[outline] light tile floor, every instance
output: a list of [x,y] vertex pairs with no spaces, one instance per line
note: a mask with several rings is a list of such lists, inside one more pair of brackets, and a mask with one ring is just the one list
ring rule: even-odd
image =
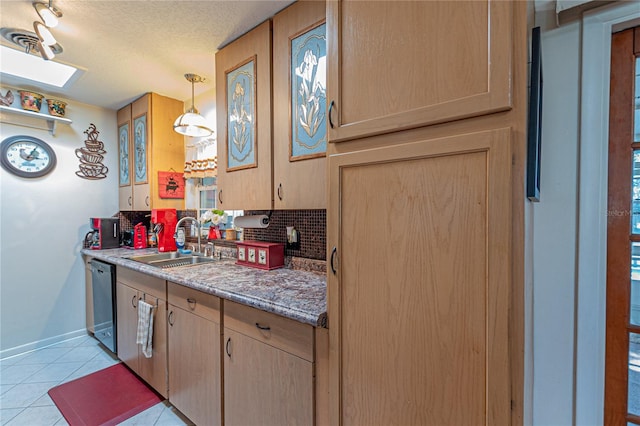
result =
[[[69,425],[46,392],[53,387],[118,363],[119,361],[92,336],[86,336],[73,339],[25,354],[0,360],[0,426],[36,426]],[[178,411],[165,401],[156,405],[121,423],[128,426],[135,425],[181,426],[191,424]]]

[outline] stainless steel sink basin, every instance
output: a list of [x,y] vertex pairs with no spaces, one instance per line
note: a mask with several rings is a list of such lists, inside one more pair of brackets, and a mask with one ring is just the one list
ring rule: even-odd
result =
[[197,253],[193,254],[184,254],[177,252],[167,252],[163,253],[135,256],[128,258],[131,260],[143,263],[160,268],[167,268],[213,262],[215,259],[201,255]]

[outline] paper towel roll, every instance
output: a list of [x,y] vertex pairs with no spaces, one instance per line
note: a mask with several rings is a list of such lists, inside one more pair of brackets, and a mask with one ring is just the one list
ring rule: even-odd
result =
[[234,226],[241,228],[267,228],[269,224],[269,217],[266,215],[254,215],[252,216],[239,216],[234,219]]

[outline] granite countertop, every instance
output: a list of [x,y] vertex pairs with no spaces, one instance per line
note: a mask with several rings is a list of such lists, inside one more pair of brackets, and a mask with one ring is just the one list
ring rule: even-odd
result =
[[125,267],[217,296],[221,298],[237,302],[317,327],[326,327],[326,275],[317,273],[282,268],[269,271],[238,265],[233,258],[224,258],[211,262],[187,266],[162,269],[128,259],[133,256],[157,253],[157,249],[145,249],[135,250],[120,248],[100,250],[82,249],[81,253],[119,266]]

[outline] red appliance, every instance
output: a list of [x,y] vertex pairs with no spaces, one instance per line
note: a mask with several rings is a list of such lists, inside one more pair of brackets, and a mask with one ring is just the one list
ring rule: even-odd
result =
[[176,243],[174,237],[175,230],[177,222],[177,213],[175,209],[152,209],[151,218],[152,227],[155,231],[157,236],[157,246],[159,252],[168,252],[177,250]]
[[134,227],[133,243],[134,249],[140,249],[147,248],[147,232],[146,227],[141,223],[137,223]]
[[284,267],[284,243],[275,243],[256,241],[241,241],[237,243],[238,255],[236,264],[269,270]]
[[90,218],[90,227],[94,230],[87,234],[87,239],[90,240],[90,248],[96,250],[114,248],[118,248],[120,244],[120,224],[118,218]]

